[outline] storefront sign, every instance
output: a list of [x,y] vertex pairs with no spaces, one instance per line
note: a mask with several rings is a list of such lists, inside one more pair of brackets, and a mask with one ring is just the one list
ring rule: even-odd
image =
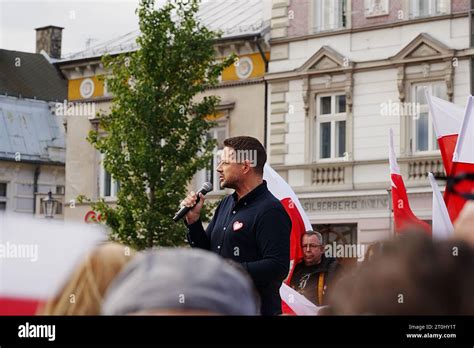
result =
[[381,196],[340,197],[336,198],[320,198],[300,199],[301,204],[306,212],[346,212],[382,210],[388,210],[389,204],[388,196],[379,195]]

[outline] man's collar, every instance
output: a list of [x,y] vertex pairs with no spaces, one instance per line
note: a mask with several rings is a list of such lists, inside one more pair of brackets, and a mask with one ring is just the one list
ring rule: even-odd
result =
[[236,192],[233,193],[232,196],[235,204],[242,204],[246,203],[248,204],[255,200],[260,195],[268,190],[267,187],[267,183],[264,179],[263,182],[248,193],[239,200],[238,201],[238,196]]

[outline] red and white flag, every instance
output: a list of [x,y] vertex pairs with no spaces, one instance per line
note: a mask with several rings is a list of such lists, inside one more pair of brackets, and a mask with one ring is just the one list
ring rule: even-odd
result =
[[432,215],[432,235],[433,239],[447,239],[452,236],[454,232],[454,228],[449,216],[445,203],[440,191],[437,183],[433,174],[429,172],[429,180],[433,190]]
[[300,294],[292,288],[284,283],[283,283],[279,291],[280,293],[280,297],[285,300],[288,306],[293,312],[295,314],[299,316],[304,315],[318,315],[319,311],[322,307],[317,306],[310,301],[304,296]]
[[392,204],[394,217],[395,233],[401,233],[411,228],[420,229],[430,235],[431,235],[431,229],[429,225],[415,216],[410,207],[406,190],[395,155],[393,140],[393,130],[390,128],[389,151],[389,157],[391,181],[392,193]]
[[[269,191],[281,202],[291,219],[292,227],[290,237],[290,271],[286,281],[287,284],[290,281],[295,265],[303,259],[303,251],[301,245],[301,239],[305,231],[313,230],[311,224],[298,198],[288,183],[275,171],[267,164],[265,164],[263,177],[267,184]],[[288,307],[283,306],[283,313],[292,313]]]
[[464,115],[464,108],[442,99],[431,95],[425,90],[426,98],[429,106],[434,128],[441,154],[446,174],[449,175],[452,167],[452,160],[456,144]]
[[[462,124],[454,152],[453,159],[453,166],[450,175],[454,177],[464,174],[474,174],[474,133],[473,96],[469,96]],[[455,222],[466,201],[466,199],[457,194],[447,192],[445,195],[445,199],[448,211],[452,222]],[[474,181],[464,180],[455,185],[456,191],[462,194],[474,194]]]
[[72,225],[57,221],[51,221],[43,219],[35,219],[22,215],[8,215],[0,214],[0,315],[35,315],[38,305],[45,302],[56,294],[74,268],[81,260],[84,254],[105,238],[105,234],[101,226],[81,225]]

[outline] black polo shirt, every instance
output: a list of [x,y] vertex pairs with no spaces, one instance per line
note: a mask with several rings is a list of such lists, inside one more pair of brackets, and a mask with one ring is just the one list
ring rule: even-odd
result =
[[271,194],[265,181],[238,201],[236,193],[226,196],[219,204],[211,221],[205,231],[200,221],[188,226],[188,240],[191,246],[209,250],[240,263],[250,274],[261,296],[263,315],[275,315],[281,313],[281,301],[279,293],[279,289],[289,270],[291,221],[280,201]]

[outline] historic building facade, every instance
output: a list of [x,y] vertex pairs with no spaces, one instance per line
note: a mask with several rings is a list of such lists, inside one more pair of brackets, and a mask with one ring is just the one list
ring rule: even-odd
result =
[[[263,1],[212,1],[202,4],[199,13],[203,21],[210,29],[222,31],[222,37],[215,43],[216,59],[222,58],[233,52],[238,56],[238,61],[223,72],[219,86],[206,92],[198,98],[208,95],[218,95],[221,99],[217,114],[211,117],[217,124],[208,135],[218,140],[217,150],[223,146],[223,140],[228,137],[243,134],[253,136],[265,142],[267,84],[264,79],[270,57],[269,37],[270,33],[271,0]],[[79,112],[84,117],[66,116],[67,134],[65,219],[70,220],[83,220],[94,216],[89,204],[77,202],[77,198],[82,195],[95,201],[102,197],[111,204],[115,203],[118,184],[101,166],[101,155],[86,139],[90,130],[98,126],[97,112],[104,113],[110,110],[112,98],[103,79],[107,74],[101,62],[103,54],[116,54],[137,49],[135,40],[139,32],[132,32],[119,38],[64,58],[56,63],[68,81],[68,102],[83,108]],[[198,172],[189,187],[193,189],[199,188],[204,181],[212,181],[216,190],[210,194],[210,198],[218,198],[226,192],[218,189],[219,181],[215,174],[215,167],[218,160],[217,152],[210,169]]]
[[19,213],[42,217],[46,216],[42,202],[49,192],[57,203],[53,218],[62,219],[65,185],[65,141],[62,117],[56,114],[55,104],[63,102],[66,98],[67,89],[66,82],[53,64],[54,60],[60,57],[62,28],[51,26],[36,29],[36,53],[20,52],[0,49],[0,212]]
[[424,94],[425,86],[432,94],[463,106],[470,92],[471,61],[474,51],[470,45],[470,1],[456,0],[335,0],[272,0],[271,58],[267,77],[270,87],[270,112],[268,128],[270,163],[296,191],[313,225],[326,234],[329,241],[336,239],[352,243],[369,243],[392,234],[388,158],[388,136],[390,127],[394,130],[396,152],[414,212],[420,219],[431,220],[431,189],[427,180],[427,172],[444,173],[442,164]]

